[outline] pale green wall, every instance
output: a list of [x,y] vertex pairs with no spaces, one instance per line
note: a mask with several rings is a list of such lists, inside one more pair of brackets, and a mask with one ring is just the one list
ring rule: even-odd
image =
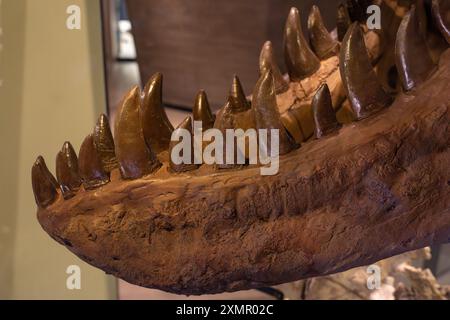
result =
[[[2,204],[0,211],[0,298],[61,299],[103,299],[115,297],[115,280],[101,271],[89,266],[51,239],[40,227],[36,218],[36,208],[31,187],[30,170],[37,155],[43,155],[52,173],[56,154],[65,140],[70,140],[77,150],[85,136],[92,130],[97,115],[105,110],[99,0],[2,0],[3,48],[1,55],[0,79],[5,79],[0,92],[0,113],[1,129],[0,142],[2,158],[0,199]],[[66,290],[66,267],[73,264],[80,265],[82,272],[82,290]],[[66,25],[66,8],[71,4],[79,5],[82,10],[81,30],[67,30]]]

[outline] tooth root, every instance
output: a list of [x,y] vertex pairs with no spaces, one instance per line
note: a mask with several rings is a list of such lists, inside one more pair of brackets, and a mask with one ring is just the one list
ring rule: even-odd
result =
[[79,155],[79,172],[85,189],[90,190],[94,189],[106,184],[110,181],[109,173],[104,170],[102,164],[99,154],[95,148],[93,134],[89,134],[85,139],[82,144],[80,148]]
[[286,22],[284,34],[284,51],[286,63],[291,81],[299,81],[314,74],[320,68],[320,61],[311,50],[307,42],[304,37],[301,25],[299,11],[295,8],[292,7]]
[[287,131],[299,146],[305,139],[302,130],[302,129],[297,120],[289,111],[287,111],[281,115],[281,120],[283,124]]
[[272,71],[275,83],[275,89],[277,94],[285,92],[289,87],[288,83],[284,78],[276,62],[274,54],[273,47],[271,41],[266,41],[263,46],[260,55],[259,61],[260,75],[264,73],[269,69],[273,70]]
[[356,117],[359,120],[367,117],[381,109],[391,104],[392,99],[384,90],[378,81],[377,77],[372,67],[365,45],[362,31],[359,25],[355,22],[350,27],[343,41],[340,53],[340,74],[348,97]]
[[78,159],[73,147],[69,142],[65,142],[61,150],[57,155],[56,160],[56,174],[64,199],[68,199],[74,196],[79,189],[82,182],[79,173],[78,163]]
[[432,0],[432,14],[436,25],[448,44],[450,44],[450,2],[448,1]]
[[320,138],[325,135],[329,134],[339,129],[340,125],[336,118],[335,112],[332,105],[331,94],[327,85],[328,84],[323,84],[316,93],[312,101],[312,105],[313,115],[315,126],[315,134],[316,138]]
[[337,17],[337,24],[338,40],[342,42],[344,38],[347,31],[351,24],[351,20],[346,6],[342,4],[338,6]]
[[204,131],[212,128],[214,125],[215,118],[211,111],[211,109],[208,101],[207,96],[204,90],[201,90],[197,95],[194,106],[193,111],[193,115],[194,121],[202,121],[202,130]]
[[52,204],[56,199],[58,195],[57,193],[57,189],[59,186],[54,176],[50,173],[42,156],[39,156],[33,165],[31,174],[32,176],[32,186],[36,203],[39,208],[45,208]]
[[435,67],[430,55],[424,38],[419,33],[419,21],[416,9],[414,6],[406,15],[403,19],[398,30],[397,35],[395,48],[396,64],[403,87],[405,91],[409,91],[425,80]]
[[[268,129],[268,135],[270,135],[270,129],[279,129],[279,154],[282,155],[292,151],[296,146],[294,142],[287,133],[281,121],[277,105],[273,78],[271,70],[268,70],[261,76],[255,86],[252,98],[252,109],[255,119],[256,129]],[[268,137],[268,149],[267,151],[270,155],[270,137]]]
[[310,37],[310,41],[313,49],[317,56],[322,60],[326,59],[332,56],[337,54],[339,50],[339,44],[334,40],[332,38],[325,26],[319,9],[318,7],[314,5],[311,10],[308,19],[308,28]]
[[105,171],[110,172],[114,169],[118,167],[117,158],[116,160],[114,142],[109,123],[108,119],[106,115],[102,114],[99,118],[97,122],[96,126],[94,130],[94,143],[100,157],[103,167]]
[[157,170],[161,165],[155,154],[150,147],[151,144],[147,144],[144,137],[139,106],[140,108],[140,98],[139,89],[136,85],[124,98],[121,107],[118,113],[115,125],[115,150],[122,178],[127,179],[137,179],[143,176],[151,173]]
[[234,75],[233,80],[232,86],[229,95],[228,100],[230,104],[232,111],[238,113],[238,112],[242,112],[250,109],[250,105],[246,98],[242,85],[237,75]]
[[161,73],[155,73],[147,83],[144,89],[142,107],[142,127],[146,143],[150,147],[157,153],[159,153],[168,149],[173,128],[166,114],[162,101],[162,83],[163,79]]
[[[175,146],[182,142],[178,141],[171,141],[169,148],[169,164],[172,171],[177,172],[184,172],[194,170],[199,166],[194,164],[193,136],[192,131],[192,121],[190,116],[187,116],[180,124],[175,131],[175,132],[180,129],[188,130],[190,136],[191,142],[187,145],[190,145],[190,149],[191,155],[188,163],[174,163],[172,157],[172,152]],[[178,156],[183,157],[183,153]]]

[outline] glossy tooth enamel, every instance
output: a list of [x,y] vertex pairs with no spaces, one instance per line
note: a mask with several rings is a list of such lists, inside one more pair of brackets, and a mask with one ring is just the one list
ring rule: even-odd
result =
[[272,70],[273,75],[275,83],[275,89],[277,94],[285,92],[289,87],[288,82],[284,78],[279,68],[274,55],[273,47],[271,41],[266,41],[263,46],[260,53],[259,63],[260,75],[264,74],[268,69]]
[[336,118],[335,112],[332,105],[331,96],[328,86],[324,83],[319,89],[315,95],[312,102],[312,107],[313,115],[315,126],[315,134],[316,138],[320,138],[337,130],[340,128],[340,124],[338,122]]
[[114,169],[118,168],[118,163],[115,154],[115,147],[113,138],[108,119],[105,114],[101,114],[94,129],[94,143],[100,157],[103,167],[105,171],[110,172]]
[[91,134],[86,137],[81,146],[79,153],[79,172],[82,179],[84,188],[87,190],[92,190],[106,184],[110,181],[110,175],[103,167],[100,156],[95,146],[94,141],[93,134]]
[[161,165],[154,152],[152,150],[150,140],[147,145],[143,132],[140,110],[140,96],[139,89],[136,85],[124,98],[121,107],[117,115],[115,127],[115,146],[116,156],[118,160],[121,174],[124,179],[137,179],[156,171]]
[[363,119],[390,105],[393,100],[385,91],[380,84],[371,64],[365,45],[361,27],[355,22],[350,27],[342,43],[340,54],[340,69],[341,77],[353,110],[357,119]]
[[150,79],[144,87],[141,111],[142,116],[141,118],[143,131],[146,143],[151,147],[154,152],[159,153],[168,149],[171,137],[173,131],[173,127],[170,122],[165,111],[162,100],[162,93],[163,77],[161,73],[155,73]]
[[[279,151],[280,155],[288,153],[295,148],[295,143],[287,133],[281,121],[279,112],[277,107],[273,76],[271,70],[269,70],[261,76],[255,86],[252,97],[252,109],[255,119],[256,129],[279,129]],[[270,138],[268,140],[268,152],[271,153],[269,144]]]
[[286,22],[284,34],[284,51],[285,59],[291,81],[300,81],[314,74],[320,68],[320,61],[312,51],[310,48],[308,43],[305,39],[301,25],[300,16],[299,12],[297,8],[291,8],[291,9]]
[[60,152],[58,152],[56,159],[56,176],[60,186],[64,199],[68,199],[74,196],[79,189],[81,185],[82,181],[79,173],[78,160],[76,153],[73,148],[70,142],[65,142]]
[[325,26],[319,9],[318,7],[314,5],[311,10],[308,19],[308,28],[310,39],[311,45],[313,50],[320,59],[323,60],[335,55],[339,52],[339,44],[334,40],[332,38]]
[[208,130],[214,126],[215,116],[212,114],[205,90],[200,90],[196,97],[193,109],[193,117],[194,121],[202,121],[202,130]]
[[32,177],[32,186],[36,203],[39,208],[45,208],[52,204],[56,200],[58,196],[57,189],[59,186],[55,178],[50,172],[47,167],[45,161],[42,156],[39,156],[32,167],[31,175]]

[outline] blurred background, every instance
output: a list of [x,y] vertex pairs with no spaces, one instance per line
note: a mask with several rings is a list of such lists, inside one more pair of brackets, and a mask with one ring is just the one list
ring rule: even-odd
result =
[[[197,90],[206,89],[212,108],[217,109],[224,103],[234,74],[239,75],[247,95],[251,92],[258,76],[258,58],[262,44],[267,40],[272,40],[280,66],[282,66],[282,32],[285,20],[291,6],[299,7],[305,26],[307,14],[313,3],[319,6],[327,26],[331,31],[335,26],[336,9],[340,1],[310,0],[226,0],[220,1],[198,0],[0,0],[0,138],[2,150],[2,165],[0,169],[0,299],[182,299],[187,298],[132,286],[86,264],[50,238],[40,227],[35,216],[36,208],[31,188],[30,169],[37,156],[43,155],[50,169],[54,173],[54,158],[65,140],[70,140],[77,151],[85,135],[91,131],[99,114],[105,111],[113,122],[116,108],[125,92],[132,86],[144,82],[156,71],[164,73],[163,94],[170,120],[177,125],[191,109]],[[450,283],[450,250],[448,246],[433,247],[433,258],[426,262],[442,283]],[[68,290],[66,268],[71,265],[80,265],[82,277],[81,290]],[[68,18],[67,8],[72,5],[80,7],[81,29],[70,30],[65,26]],[[268,294],[254,290],[221,295],[213,298],[272,298]]]

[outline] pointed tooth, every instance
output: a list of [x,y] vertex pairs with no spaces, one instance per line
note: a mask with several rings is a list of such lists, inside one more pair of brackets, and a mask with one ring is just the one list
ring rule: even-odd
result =
[[115,146],[116,156],[119,163],[119,168],[123,179],[137,179],[143,176],[151,173],[157,170],[161,165],[155,154],[152,150],[149,144],[146,143],[144,136],[139,108],[140,104],[140,98],[139,89],[136,85],[124,98],[122,104],[117,116],[115,126]]
[[381,109],[391,104],[392,99],[384,90],[380,84],[370,62],[367,50],[365,46],[363,35],[360,26],[355,22],[350,27],[343,41],[340,53],[340,74],[349,99],[357,119],[362,119],[367,117]]
[[[294,142],[290,136],[287,133],[281,121],[277,105],[274,85],[274,81],[271,70],[268,70],[261,76],[255,86],[252,98],[252,110],[255,117],[256,129],[268,129],[270,135],[270,129],[279,129],[279,154],[282,155],[291,151],[296,147]],[[270,153],[270,146],[268,151]],[[269,137],[268,141],[270,141]]]
[[299,12],[297,8],[291,8],[291,9],[286,22],[284,34],[284,51],[286,63],[291,81],[299,81],[315,73],[320,68],[320,61],[311,50],[307,42],[304,37],[301,25]]
[[287,111],[281,115],[281,120],[283,124],[287,131],[299,146],[305,139],[303,134],[302,129],[297,120],[289,111]]
[[193,111],[193,115],[194,121],[202,121],[202,128],[204,131],[209,129],[213,127],[214,125],[215,118],[211,111],[211,109],[207,97],[205,90],[201,90],[197,95],[194,106]]
[[266,41],[263,46],[260,55],[259,61],[260,75],[261,75],[269,69],[271,69],[274,77],[275,85],[276,92],[277,94],[285,92],[289,87],[288,83],[284,78],[276,62],[274,54],[273,47],[271,41]]
[[315,134],[316,138],[320,138],[339,129],[340,125],[336,118],[335,112],[332,105],[331,94],[327,84],[323,84],[316,93],[312,101],[313,118],[315,123]]
[[65,142],[61,150],[57,155],[56,160],[56,174],[64,199],[68,199],[74,196],[79,189],[82,181],[80,175],[79,176],[78,160],[77,156],[70,142]]
[[315,52],[319,59],[323,60],[337,54],[339,50],[339,44],[334,40],[332,38],[325,26],[319,9],[318,7],[314,5],[311,10],[308,19],[308,28],[310,37],[310,41],[314,52]]
[[405,91],[409,91],[424,81],[433,70],[435,66],[429,54],[425,40],[419,33],[420,24],[416,10],[414,6],[405,16],[402,21],[398,30],[395,47],[396,64],[403,87]]
[[338,6],[337,17],[337,24],[338,40],[342,42],[344,38],[347,31],[351,24],[351,20],[346,6],[342,4]]
[[145,86],[143,94],[142,110],[142,126],[145,139],[147,144],[157,153],[159,153],[168,149],[171,137],[173,131],[173,127],[170,122],[164,109],[162,101],[162,86],[163,78],[161,73],[155,73],[150,79]]
[[32,176],[32,186],[36,203],[39,208],[45,208],[52,204],[56,199],[58,195],[57,193],[57,189],[59,186],[54,176],[50,173],[42,156],[39,156],[33,165],[31,174]]
[[233,81],[228,100],[233,111],[234,112],[242,112],[250,109],[250,105],[248,101],[247,100],[240,81],[236,74],[234,76]]
[[109,173],[104,170],[102,164],[99,154],[95,148],[93,134],[89,134],[85,139],[82,144],[80,148],[79,155],[79,172],[82,179],[84,188],[87,190],[91,190],[99,187],[106,184],[110,181]]
[[432,0],[432,13],[435,24],[448,44],[450,44],[450,2],[448,1]]
[[97,122],[96,126],[94,130],[94,143],[99,155],[101,159],[102,164],[105,171],[110,172],[114,169],[118,167],[117,158],[116,160],[114,142],[113,138],[109,124],[109,120],[105,114],[101,114]]
[[172,161],[172,151],[175,146],[181,142],[178,141],[172,141],[170,142],[169,151],[169,164],[172,171],[177,172],[184,172],[194,170],[198,168],[198,165],[194,164],[193,136],[192,129],[192,121],[190,116],[189,116],[184,119],[176,129],[176,130],[180,129],[184,129],[189,131],[191,138],[191,154],[190,163],[186,163],[176,164]]

